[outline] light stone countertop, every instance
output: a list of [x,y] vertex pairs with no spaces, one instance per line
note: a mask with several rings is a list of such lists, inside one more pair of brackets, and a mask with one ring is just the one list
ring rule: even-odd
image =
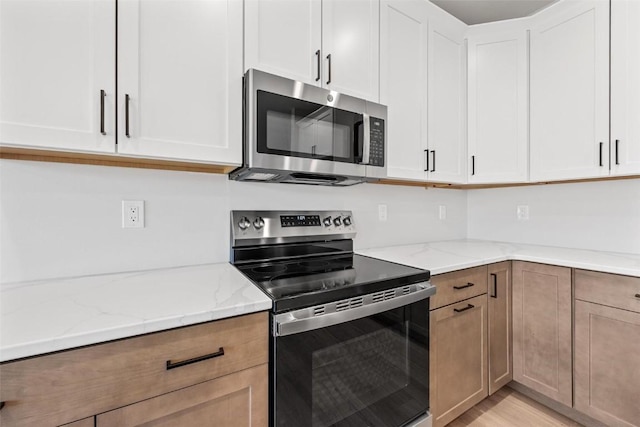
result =
[[516,260],[533,262],[640,277],[640,254],[617,253],[534,245],[474,240],[457,240],[359,250],[355,251],[360,254],[411,266],[430,270],[432,275],[440,274],[456,270],[507,260]]
[[272,301],[229,263],[220,263],[176,268],[6,284],[0,286],[0,362],[153,332],[271,309]]
[[[272,301],[229,263],[221,263],[187,267],[6,284],[0,285],[0,362],[93,344],[270,309]],[[457,240],[358,250],[360,254],[430,270],[433,275],[505,260],[522,260],[640,277],[640,255],[474,240]]]

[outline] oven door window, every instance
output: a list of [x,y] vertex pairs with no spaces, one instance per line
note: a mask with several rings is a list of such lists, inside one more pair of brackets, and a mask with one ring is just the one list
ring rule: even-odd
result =
[[363,115],[355,113],[259,90],[257,94],[257,152],[262,153],[350,163],[360,163],[362,159],[362,145]]
[[369,317],[298,334],[276,338],[275,353],[275,426],[308,426],[317,427],[340,426],[400,426],[423,415],[429,409],[428,299],[408,306],[392,310]]

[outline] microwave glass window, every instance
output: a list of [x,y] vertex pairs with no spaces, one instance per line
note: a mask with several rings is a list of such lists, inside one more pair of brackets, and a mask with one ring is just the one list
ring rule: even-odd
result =
[[362,154],[362,116],[354,113],[289,97],[274,94],[258,90],[257,116],[258,152],[316,159],[354,163],[360,161]]

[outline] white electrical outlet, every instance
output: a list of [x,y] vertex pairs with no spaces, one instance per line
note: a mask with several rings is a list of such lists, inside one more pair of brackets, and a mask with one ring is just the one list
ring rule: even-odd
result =
[[444,220],[446,219],[447,211],[446,206],[444,205],[440,205],[439,208],[439,218],[440,220]]
[[380,222],[384,222],[387,221],[387,205],[385,204],[379,204],[378,207],[378,214],[379,220]]
[[529,220],[530,216],[529,215],[529,206],[527,205],[518,205],[517,208],[517,219],[520,221],[524,221]]
[[132,201],[122,200],[122,228],[144,228],[144,201]]

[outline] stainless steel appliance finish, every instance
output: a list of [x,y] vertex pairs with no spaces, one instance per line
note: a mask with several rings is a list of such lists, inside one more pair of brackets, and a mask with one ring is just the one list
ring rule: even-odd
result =
[[[239,180],[341,186],[346,186],[386,177],[386,128],[387,110],[385,106],[318,87],[252,69],[245,74],[244,85],[244,145],[243,166],[230,174],[230,179]],[[269,131],[273,134],[269,143]],[[265,106],[269,101],[273,107]]]
[[351,210],[329,211],[232,211],[231,216],[231,258],[234,266],[272,299],[270,350],[270,426],[353,427],[428,427],[432,424],[429,409],[429,299],[436,291],[429,282],[430,272],[353,253],[353,239],[356,234],[355,222]]

